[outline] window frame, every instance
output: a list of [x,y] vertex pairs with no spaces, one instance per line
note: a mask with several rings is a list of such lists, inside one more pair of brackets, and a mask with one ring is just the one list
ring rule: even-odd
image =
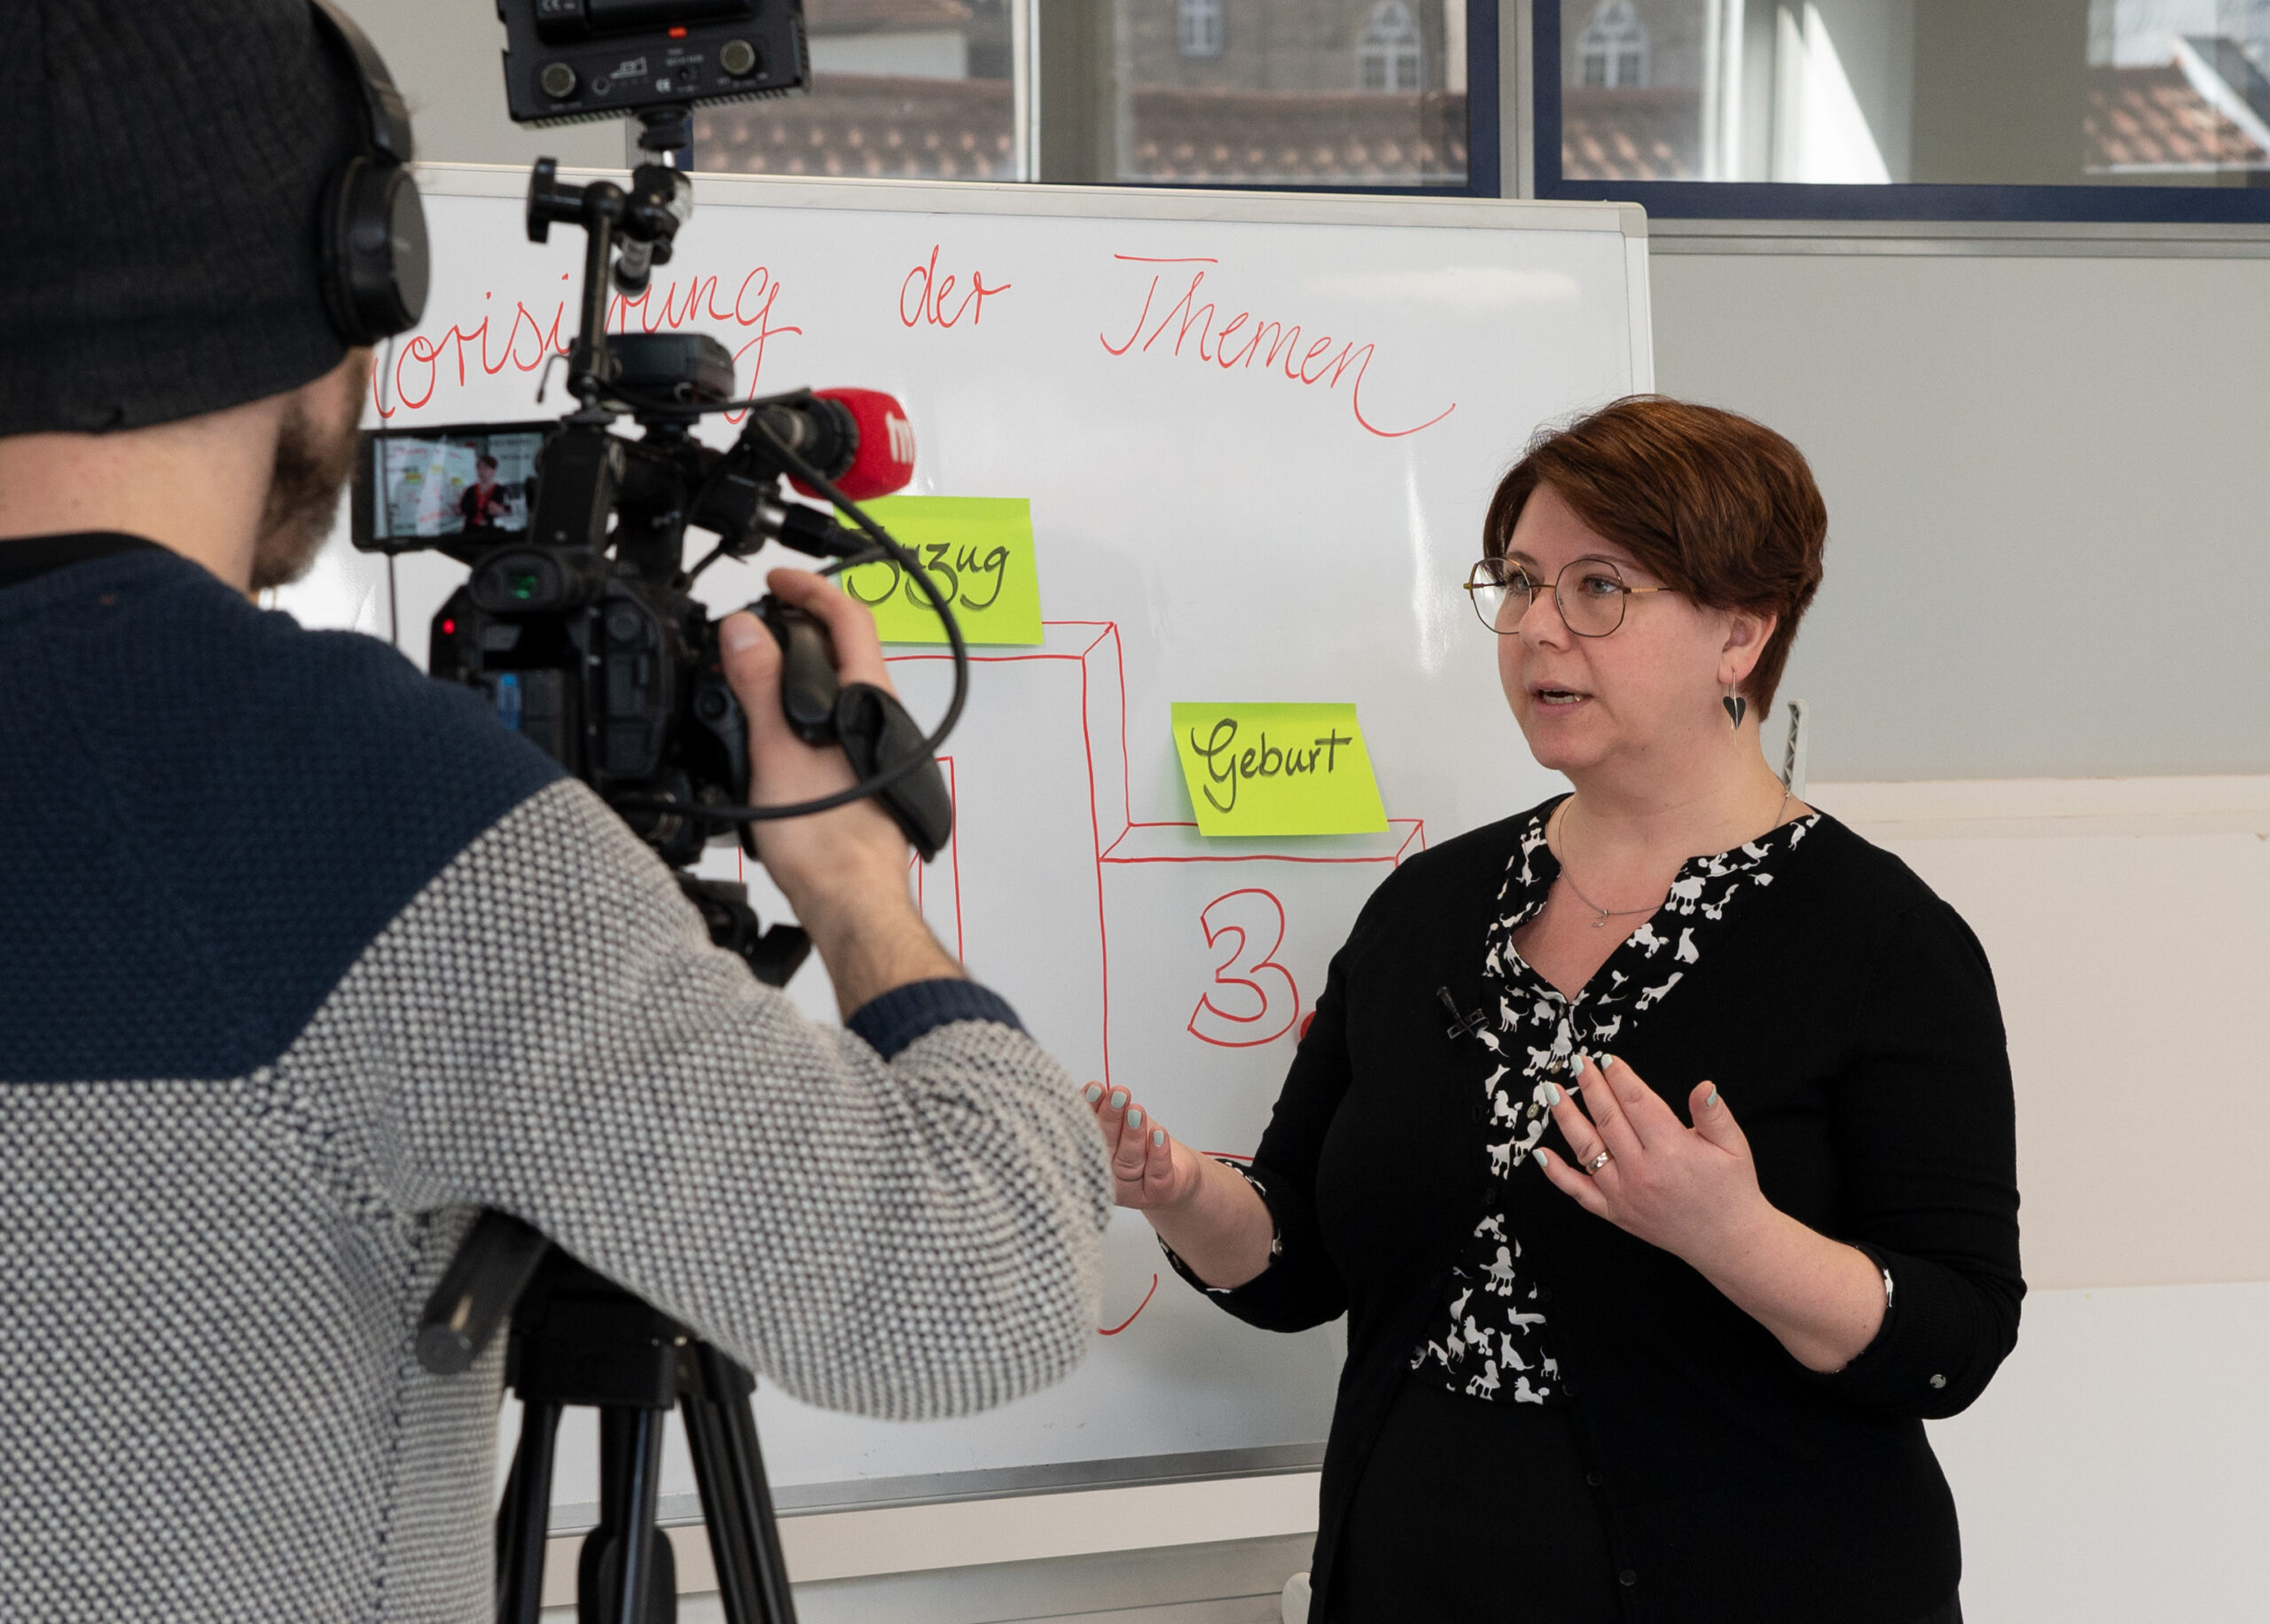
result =
[[[1621,201],[1640,204],[1651,218],[1776,221],[1898,221],[2191,224],[2270,223],[2270,185],[2076,185],[1922,183],[1831,184],[1792,182],[1570,181],[1562,175],[1562,0],[1533,0],[1530,41],[1533,193],[1538,199]],[[1469,4],[1469,37],[1473,13],[1483,8]]]

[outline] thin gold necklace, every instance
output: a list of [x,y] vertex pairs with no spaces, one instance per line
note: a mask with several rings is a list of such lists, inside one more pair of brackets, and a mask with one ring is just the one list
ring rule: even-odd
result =
[[[1603,928],[1611,917],[1653,913],[1661,908],[1670,894],[1670,888],[1656,903],[1639,908],[1622,910],[1609,910],[1593,902],[1584,894],[1572,878],[1568,863],[1564,859],[1561,867],[1560,878],[1580,903],[1597,915],[1592,924],[1593,929]],[[1779,827],[1793,793],[1793,786],[1786,786],[1784,794],[1766,833]],[[1562,836],[1565,846],[1567,819],[1565,810],[1562,816]]]

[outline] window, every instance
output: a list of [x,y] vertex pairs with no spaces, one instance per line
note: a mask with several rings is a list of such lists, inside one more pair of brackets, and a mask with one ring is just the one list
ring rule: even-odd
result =
[[701,109],[694,117],[696,162],[701,168],[760,174],[865,177],[1013,180],[1018,178],[1012,84],[1011,6],[1022,0],[806,0],[804,9],[812,68],[810,90],[805,95]]
[[1191,58],[1212,58],[1220,56],[1223,49],[1223,0],[1178,0],[1178,28],[1180,54]]
[[[1468,97],[1468,53],[1495,70],[1499,8],[1456,0],[1238,0],[1239,36],[1227,34],[1228,0],[804,0],[813,73],[808,94],[701,109],[694,119],[698,168],[762,175],[1006,181],[1497,191],[1497,82],[1489,71]],[[1470,157],[1469,106],[1483,156]]]
[[1538,0],[1534,10],[1538,196],[1625,198],[1669,216],[2213,221],[2270,220],[2270,0],[2031,0],[2026,6],[1944,0]]
[[1580,82],[1586,88],[1611,89],[1644,87],[1648,81],[1648,32],[1629,0],[1603,0],[1579,41]]
[[1422,46],[1421,31],[1409,6],[1402,0],[1382,0],[1372,8],[1361,32],[1358,47],[1358,84],[1368,91],[1415,91],[1421,88]]
[[[1160,0],[1117,0],[1089,105],[1103,114],[1092,121],[1092,176],[1132,183],[1308,187],[1466,188],[1471,173],[1466,63],[1471,20],[1464,0],[1240,0],[1237,35],[1209,58],[1187,54],[1189,4],[1170,7]],[[1045,51],[1050,5],[1039,6]],[[1495,106],[1489,114],[1494,161]],[[1458,73],[1444,71],[1454,53]],[[1485,49],[1497,49],[1493,26]]]

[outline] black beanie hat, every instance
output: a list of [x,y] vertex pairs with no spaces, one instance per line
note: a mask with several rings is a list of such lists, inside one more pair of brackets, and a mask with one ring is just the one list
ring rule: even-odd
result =
[[318,207],[332,170],[366,140],[352,84],[317,32],[308,0],[0,0],[0,190],[17,222],[0,260],[0,434],[137,427],[181,419],[290,390],[333,368],[347,350],[326,315],[318,273]]

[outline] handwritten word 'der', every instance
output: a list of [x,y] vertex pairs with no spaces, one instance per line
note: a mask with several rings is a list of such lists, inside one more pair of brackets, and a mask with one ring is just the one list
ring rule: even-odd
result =
[[1349,400],[1355,420],[1366,432],[1383,438],[1398,438],[1419,433],[1448,417],[1456,408],[1455,401],[1423,421],[1406,427],[1384,428],[1368,415],[1362,396],[1367,367],[1377,354],[1375,343],[1345,339],[1335,354],[1333,334],[1313,339],[1303,347],[1302,324],[1257,317],[1254,311],[1242,309],[1223,320],[1220,305],[1199,299],[1208,274],[1204,267],[1219,264],[1213,256],[1157,257],[1115,254],[1114,259],[1127,263],[1195,267],[1178,299],[1153,325],[1151,318],[1165,273],[1153,271],[1140,313],[1124,342],[1115,345],[1100,332],[1100,343],[1114,357],[1149,353],[1171,327],[1175,334],[1167,354],[1180,358],[1188,342],[1197,362],[1212,363],[1224,371],[1251,371],[1257,363],[1263,373],[1310,387],[1323,382],[1332,393],[1352,370]]
[[1011,291],[1009,283],[990,286],[983,283],[982,271],[972,270],[969,288],[956,303],[953,297],[958,278],[951,273],[938,277],[936,269],[943,245],[934,245],[927,263],[914,266],[903,281],[898,309],[903,324],[910,328],[926,324],[943,328],[954,328],[967,314],[973,327],[982,323],[984,300]]
[[[496,377],[508,367],[523,374],[538,371],[552,355],[566,355],[572,348],[563,293],[548,316],[531,310],[525,301],[515,301],[513,317],[499,338],[489,313],[470,325],[459,321],[437,336],[415,332],[399,347],[390,378],[372,377],[373,404],[383,420],[401,410],[419,411],[445,384],[465,388],[473,377],[467,362],[482,375]],[[724,300],[722,277],[706,274],[654,283],[635,298],[616,293],[611,300],[606,324],[609,332],[630,332],[635,316],[640,332],[677,331],[701,321],[732,324],[745,335],[733,353],[736,365],[753,353],[749,382],[760,377],[768,340],[802,333],[802,327],[775,323],[774,311],[782,286],[763,266],[747,270],[730,301]],[[724,413],[728,421],[739,422],[743,413]]]
[[1313,740],[1305,751],[1300,746],[1282,747],[1271,745],[1266,731],[1259,733],[1259,745],[1239,750],[1234,746],[1240,725],[1234,718],[1223,717],[1215,721],[1205,744],[1200,745],[1194,728],[1191,732],[1191,750],[1204,761],[1206,773],[1213,785],[1228,785],[1226,801],[1216,794],[1210,784],[1204,792],[1209,801],[1225,814],[1234,810],[1241,781],[1333,773],[1337,769],[1339,750],[1355,741],[1334,730]]

